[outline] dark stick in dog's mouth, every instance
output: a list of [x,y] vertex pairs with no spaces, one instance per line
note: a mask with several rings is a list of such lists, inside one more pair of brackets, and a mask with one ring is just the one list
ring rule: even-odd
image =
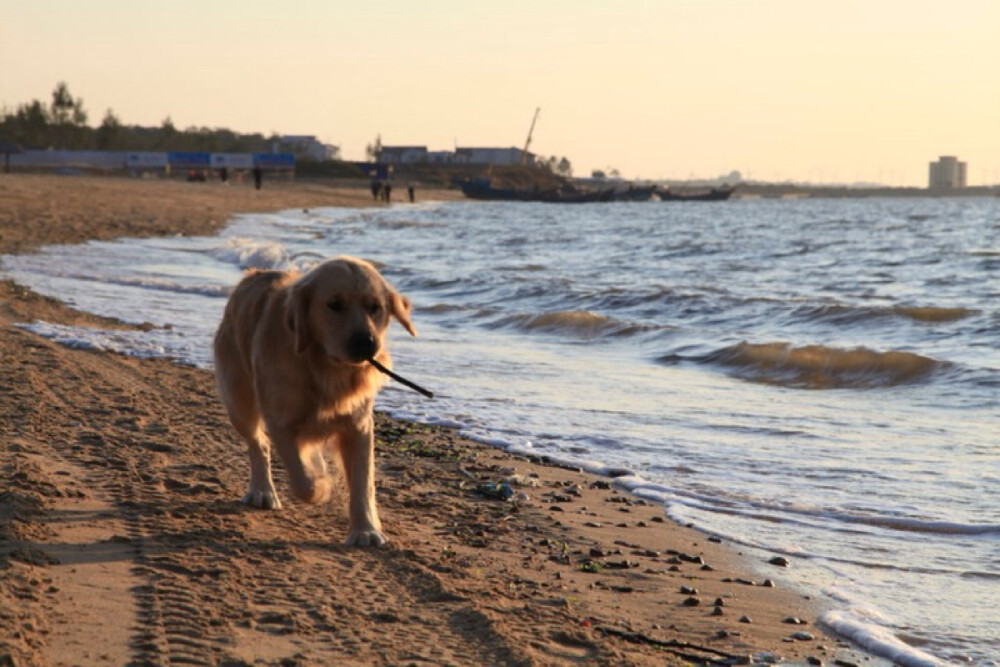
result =
[[369,358],[367,361],[377,369],[391,378],[429,398],[434,398],[434,393],[402,377],[385,367],[373,358]]

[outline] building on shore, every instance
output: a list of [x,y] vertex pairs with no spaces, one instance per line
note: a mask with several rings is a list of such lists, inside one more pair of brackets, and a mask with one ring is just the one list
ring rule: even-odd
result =
[[398,165],[407,164],[418,164],[428,162],[429,152],[426,146],[381,146],[378,155],[378,162],[386,164],[394,164]]
[[456,147],[454,161],[459,164],[472,164],[505,166],[526,164],[532,166],[535,162],[535,155],[515,147],[503,148],[481,147]]
[[941,156],[937,161],[929,163],[929,189],[936,190],[943,190],[967,187],[967,166],[965,162],[961,162],[954,156]]
[[515,147],[503,148],[479,147],[458,147],[453,151],[429,151],[426,146],[382,146],[379,152],[378,162],[389,164],[495,165],[500,166],[528,164],[535,165],[536,155]]
[[38,171],[105,173],[124,171],[133,175],[139,175],[147,173],[180,174],[190,171],[201,173],[211,170],[226,169],[236,171],[248,171],[254,167],[259,167],[267,171],[294,174],[297,157],[292,153],[212,153],[204,151],[129,151],[67,150],[43,150],[29,149],[17,154],[10,154],[9,166],[19,170]]

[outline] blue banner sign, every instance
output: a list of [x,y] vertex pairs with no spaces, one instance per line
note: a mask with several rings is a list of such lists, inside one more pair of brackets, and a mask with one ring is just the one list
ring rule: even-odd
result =
[[210,152],[194,152],[178,151],[168,153],[168,159],[171,167],[180,168],[210,168]]
[[273,169],[294,169],[295,165],[295,155],[288,153],[254,153],[253,158],[254,166],[262,168]]

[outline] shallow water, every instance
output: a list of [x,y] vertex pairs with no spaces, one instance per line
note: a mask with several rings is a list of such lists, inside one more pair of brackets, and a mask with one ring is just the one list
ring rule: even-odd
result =
[[669,516],[753,548],[796,556],[791,574],[834,604],[826,625],[901,664],[1000,662],[1000,502],[1000,199],[878,199],[578,205],[450,203],[360,210],[331,209],[239,216],[220,237],[129,240],[50,248],[35,256],[3,257],[3,270],[17,281],[91,312],[172,327],[144,332],[94,332],[36,324],[32,328],[71,344],[92,345],[210,365],[210,338],[241,267],[303,265],[340,252],[375,260],[389,279],[412,299],[419,338],[411,341],[398,326],[392,333],[396,370],[438,393],[433,402],[392,384],[379,398],[382,408],[406,417],[455,423],[473,436],[510,448],[549,454],[601,471],[613,466],[634,472],[617,482],[664,505]]

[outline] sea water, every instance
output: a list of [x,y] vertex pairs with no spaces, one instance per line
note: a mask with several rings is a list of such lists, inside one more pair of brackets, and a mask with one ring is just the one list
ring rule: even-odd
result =
[[371,259],[413,304],[416,340],[394,325],[391,336],[396,371],[437,392],[432,402],[393,383],[379,397],[380,408],[402,417],[455,425],[473,437],[516,451],[545,454],[601,472],[617,469],[616,484],[662,504],[670,517],[724,538],[759,556],[784,553],[793,560],[789,574],[832,609],[820,619],[827,628],[899,664],[999,663],[1000,650],[1000,199],[921,198],[566,205],[455,202],[362,209],[330,208],[237,216],[219,237],[131,239],[45,248],[36,255],[2,257],[2,271],[22,284],[91,312],[156,326],[129,332],[65,328],[38,321],[27,328],[64,342],[211,366],[210,341],[229,291],[246,268],[305,267],[329,255],[350,254]]

